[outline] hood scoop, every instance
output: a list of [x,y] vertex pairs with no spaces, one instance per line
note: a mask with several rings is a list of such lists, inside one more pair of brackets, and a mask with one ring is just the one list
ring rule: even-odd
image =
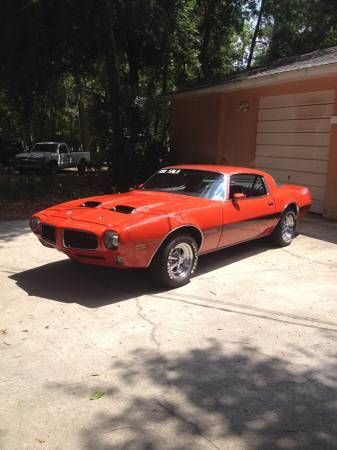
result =
[[95,201],[87,201],[83,203],[79,206],[81,207],[88,208],[95,208],[101,205],[101,202]]
[[119,213],[126,214],[130,214],[134,212],[135,210],[135,208],[130,206],[122,205],[115,205],[111,210]]

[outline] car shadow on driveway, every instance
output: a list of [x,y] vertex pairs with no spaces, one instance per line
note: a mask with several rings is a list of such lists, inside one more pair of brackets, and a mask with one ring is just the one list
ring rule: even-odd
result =
[[[77,303],[88,308],[95,308],[144,295],[151,295],[169,290],[157,287],[146,270],[138,269],[130,269],[126,270],[80,264],[67,260],[62,260],[11,275],[9,278],[15,281],[17,285],[29,295],[64,303]],[[229,248],[200,257],[198,269],[195,276],[201,275],[265,251],[271,247],[265,240],[261,240]]]

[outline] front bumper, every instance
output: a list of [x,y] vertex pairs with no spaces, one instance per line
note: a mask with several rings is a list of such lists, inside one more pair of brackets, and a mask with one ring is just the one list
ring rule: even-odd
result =
[[[79,228],[69,228],[71,227],[60,228],[43,221],[42,224],[42,232],[37,236],[41,244],[46,247],[55,249],[67,255],[68,257],[81,263],[122,268],[135,267],[133,263],[133,246],[129,243],[121,243],[118,249],[112,250],[105,247],[103,240],[103,234],[105,230],[96,230],[95,234],[91,228],[87,228],[83,227]],[[95,236],[97,240],[97,248],[80,248],[73,246],[74,242],[69,243],[65,237],[67,231],[80,233]],[[49,228],[54,228],[54,234],[51,234],[49,229],[48,234],[43,232],[43,226],[47,226]]]
[[14,160],[13,166],[16,170],[25,169],[39,170],[44,169],[47,165],[46,161],[42,160],[27,160],[23,159],[21,160]]

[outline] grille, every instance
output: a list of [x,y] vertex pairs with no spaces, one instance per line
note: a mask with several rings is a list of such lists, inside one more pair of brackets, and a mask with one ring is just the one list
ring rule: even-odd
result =
[[42,224],[41,233],[41,237],[46,241],[55,244],[56,242],[55,228],[53,226],[45,225],[47,224]]
[[64,243],[65,247],[80,249],[92,249],[92,250],[97,248],[97,237],[93,234],[85,232],[72,230],[64,230]]

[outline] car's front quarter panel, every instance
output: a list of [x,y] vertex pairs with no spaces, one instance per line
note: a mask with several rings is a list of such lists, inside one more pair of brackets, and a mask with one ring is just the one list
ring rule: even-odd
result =
[[155,216],[148,215],[147,217],[143,217],[142,221],[132,224],[127,227],[127,233],[129,241],[129,246],[128,250],[133,253],[132,262],[132,266],[141,268],[149,265],[164,239],[170,233],[171,229],[169,218],[165,215]]
[[197,208],[191,208],[170,217],[171,227],[173,230],[183,226],[195,227],[200,232],[202,237],[202,241],[199,253],[209,252],[216,249],[218,245],[222,227],[222,213],[223,201],[215,201],[203,199],[202,205],[199,199],[199,204]]

